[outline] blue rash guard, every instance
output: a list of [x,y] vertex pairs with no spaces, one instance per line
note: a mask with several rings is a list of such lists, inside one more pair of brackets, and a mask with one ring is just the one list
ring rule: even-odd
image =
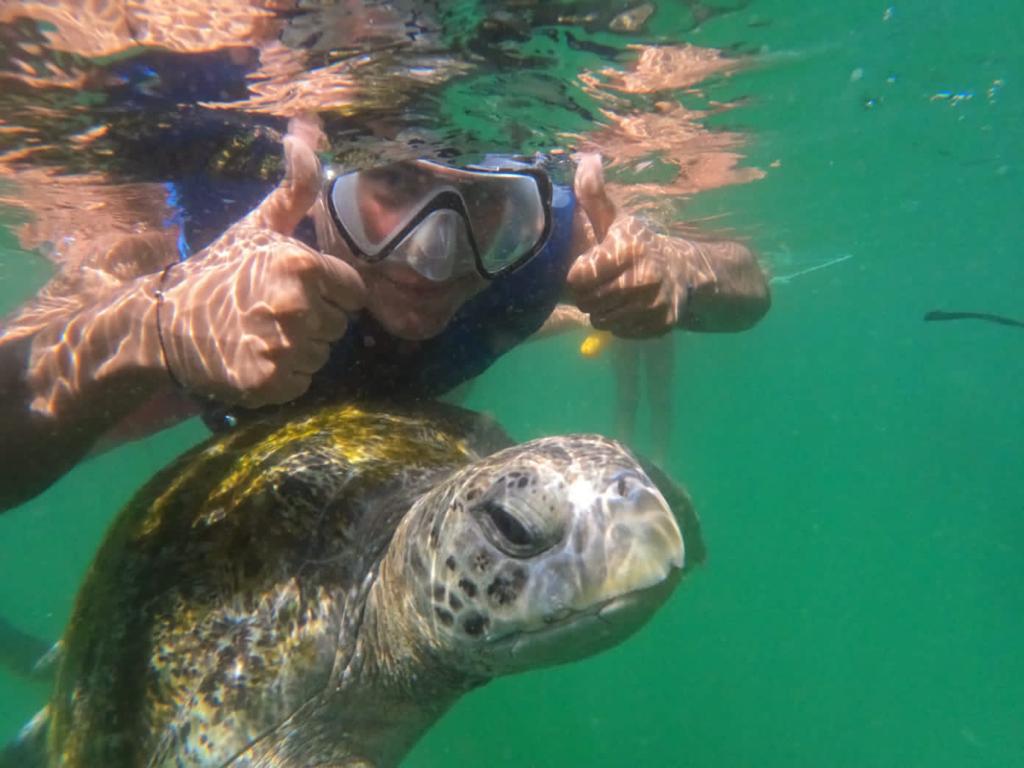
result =
[[[516,271],[498,277],[465,304],[437,337],[421,341],[406,341],[390,335],[365,311],[352,318],[345,335],[332,345],[329,361],[315,376],[305,399],[321,400],[352,399],[407,401],[436,398],[482,373],[503,354],[537,332],[561,298],[572,259],[571,246],[576,199],[570,187],[554,185],[552,205],[553,228],[544,249]],[[238,218],[257,204],[266,190],[254,193],[251,186],[234,190],[226,199],[222,184],[214,191],[198,179],[169,188],[169,198],[189,212],[181,218],[185,234],[180,245],[182,259],[209,243],[216,235],[203,211],[212,213],[215,206],[210,197],[220,197],[221,220],[227,206],[232,217]],[[208,411],[207,422],[215,428],[224,424],[224,412]],[[300,231],[295,234],[313,245],[312,231]]]

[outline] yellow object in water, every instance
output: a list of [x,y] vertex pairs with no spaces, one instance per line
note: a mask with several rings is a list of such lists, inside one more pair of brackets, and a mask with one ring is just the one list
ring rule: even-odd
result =
[[607,331],[595,331],[587,336],[581,344],[579,350],[580,354],[585,357],[590,358],[596,357],[604,351],[612,338],[612,334]]

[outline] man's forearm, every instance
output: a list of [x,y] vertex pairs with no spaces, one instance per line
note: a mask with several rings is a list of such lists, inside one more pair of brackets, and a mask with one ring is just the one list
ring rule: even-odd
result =
[[91,307],[76,313],[65,322],[55,322],[31,336],[0,343],[0,433],[6,437],[0,444],[0,511],[13,508],[43,491],[84,457],[103,434],[170,381],[161,363],[155,324],[155,275],[131,282],[101,307]]

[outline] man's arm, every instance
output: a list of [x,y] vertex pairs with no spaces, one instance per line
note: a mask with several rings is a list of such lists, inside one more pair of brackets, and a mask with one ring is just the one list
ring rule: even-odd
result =
[[[87,455],[97,439],[142,402],[169,382],[161,361],[145,348],[155,331],[153,275],[133,282],[123,295],[104,307],[85,309],[65,322],[57,320],[30,336],[8,338],[0,344],[0,435],[0,512],[35,497]],[[131,337],[138,337],[141,343],[127,343]]]
[[[103,224],[87,221],[73,241],[75,251],[56,261],[59,269],[34,298],[8,317],[0,332],[0,490],[0,510],[11,508],[38,494],[86,455],[97,439],[154,392],[173,393],[159,357],[154,355],[155,289],[162,268],[178,259],[176,232],[143,228],[139,233],[95,237],[95,228]],[[49,238],[60,233],[51,229]]]
[[189,393],[249,407],[287,402],[303,393],[327,356],[330,343],[344,335],[350,313],[362,307],[366,291],[357,273],[344,262],[315,251],[289,236],[320,192],[320,168],[311,146],[292,135],[285,139],[287,178],[254,210],[204,251],[183,262],[123,283],[89,303],[72,301],[63,315],[57,314],[27,333],[0,333],[0,456],[0,510],[9,509],[38,494],[84,457],[104,434],[153,397],[178,384]]

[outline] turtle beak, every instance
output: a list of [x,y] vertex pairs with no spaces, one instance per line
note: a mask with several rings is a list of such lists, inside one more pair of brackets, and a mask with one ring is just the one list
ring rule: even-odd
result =
[[609,599],[655,586],[665,581],[675,571],[681,571],[684,565],[685,553],[683,538],[668,503],[654,485],[640,479],[636,474],[616,479],[617,492],[607,493],[607,508],[610,514],[604,537],[606,576],[599,588],[602,595],[594,597]]
[[643,625],[672,592],[681,578],[685,560],[685,545],[675,518],[666,500],[654,486],[643,481],[627,482],[628,490],[620,499],[610,498],[608,504],[613,517],[605,533],[606,577],[601,585],[600,608],[597,614],[611,639],[616,637],[620,640]]

